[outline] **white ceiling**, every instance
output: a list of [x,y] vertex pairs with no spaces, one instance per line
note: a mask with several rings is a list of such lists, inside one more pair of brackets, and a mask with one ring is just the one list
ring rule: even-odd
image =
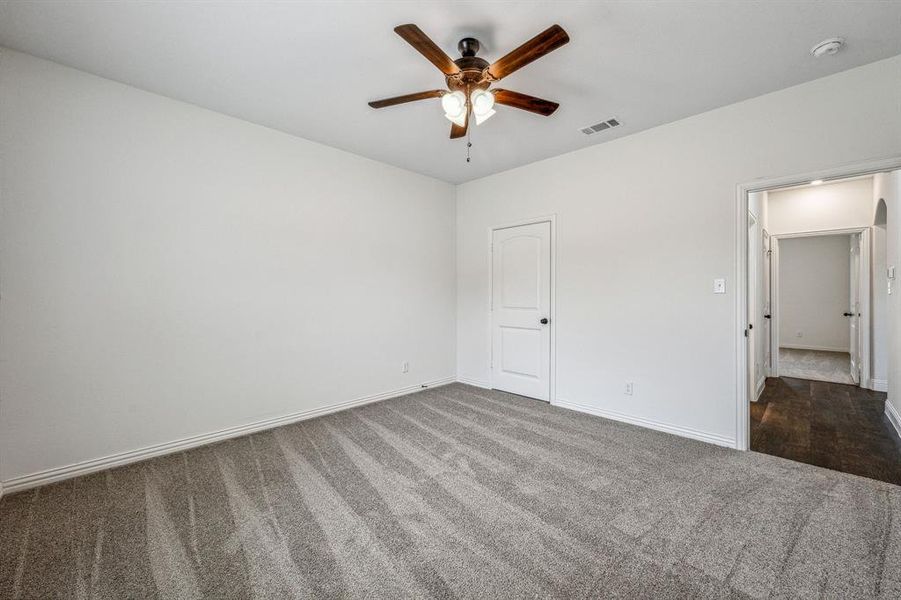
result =
[[[577,149],[901,53],[901,2],[764,1],[562,2],[76,2],[0,2],[0,44],[86,71],[454,183],[462,182]],[[565,27],[572,42],[505,79],[502,87],[558,101],[562,105],[550,119],[501,106],[494,118],[472,131],[472,163],[465,163],[466,140],[448,140],[449,127],[435,99],[375,111],[366,105],[368,100],[443,87],[443,75],[393,32],[394,25],[415,22],[454,58],[458,39],[471,35],[483,42],[481,56],[492,61],[555,22]],[[814,43],[837,34],[847,39],[846,49],[834,57],[815,59],[808,52]],[[624,123],[619,129],[587,137],[578,128],[615,116]]]

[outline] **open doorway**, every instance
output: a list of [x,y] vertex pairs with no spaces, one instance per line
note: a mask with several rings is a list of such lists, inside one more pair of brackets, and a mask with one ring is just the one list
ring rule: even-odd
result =
[[773,237],[770,261],[777,280],[773,286],[771,319],[775,319],[774,375],[778,376],[869,387],[870,344],[869,283],[869,230],[862,229],[783,234]]
[[887,249],[890,204],[880,199],[879,173],[852,172],[828,179],[770,185],[744,194],[747,218],[741,229],[746,231],[742,307],[746,316],[743,355],[744,403],[739,416],[740,429],[747,422],[745,445],[739,447],[894,483],[901,484],[901,438],[892,423],[890,405],[884,392],[888,389],[890,288],[893,259]]

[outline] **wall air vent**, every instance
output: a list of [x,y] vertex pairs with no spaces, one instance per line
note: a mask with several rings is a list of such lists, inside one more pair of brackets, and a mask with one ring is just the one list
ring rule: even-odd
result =
[[605,121],[579,129],[580,131],[586,135],[591,135],[612,128],[619,126],[622,123],[616,118],[612,118]]

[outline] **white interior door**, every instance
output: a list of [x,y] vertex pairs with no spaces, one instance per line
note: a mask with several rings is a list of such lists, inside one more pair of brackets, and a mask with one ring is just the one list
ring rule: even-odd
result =
[[753,213],[748,212],[749,227],[748,232],[748,254],[749,258],[748,265],[748,328],[747,332],[748,342],[748,362],[749,398],[753,401],[757,401],[758,361],[758,330],[759,324],[758,320],[759,308],[758,304],[759,298],[759,225]]
[[492,387],[506,391],[546,401],[550,399],[550,302],[551,295],[550,222],[494,230],[492,239]]
[[855,384],[860,384],[860,360],[861,342],[860,319],[861,310],[860,301],[861,266],[861,246],[862,238],[860,234],[855,234],[851,236],[850,251],[850,275],[849,312],[845,314],[849,318],[850,333],[851,377]]
[[780,253],[779,238],[772,235],[769,239],[770,249],[770,259],[769,263],[770,271],[770,307],[769,312],[771,316],[769,320],[771,336],[770,351],[770,377],[779,377],[781,332],[780,323]]
[[771,286],[771,261],[770,236],[764,229],[762,235],[762,267],[763,265],[762,286],[763,318],[761,322],[763,353],[764,356],[762,368],[764,377],[771,376],[772,370],[772,316],[771,311],[772,307]]

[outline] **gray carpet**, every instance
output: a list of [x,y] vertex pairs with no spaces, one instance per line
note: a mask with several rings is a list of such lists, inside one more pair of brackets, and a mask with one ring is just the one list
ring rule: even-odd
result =
[[851,375],[851,358],[849,353],[785,348],[780,348],[779,355],[779,376],[819,381],[854,385]]
[[755,453],[738,452],[548,406],[540,402],[456,384],[5,497],[0,503],[0,598],[72,598],[521,597],[653,597],[657,598],[790,597],[901,597],[901,487]]

